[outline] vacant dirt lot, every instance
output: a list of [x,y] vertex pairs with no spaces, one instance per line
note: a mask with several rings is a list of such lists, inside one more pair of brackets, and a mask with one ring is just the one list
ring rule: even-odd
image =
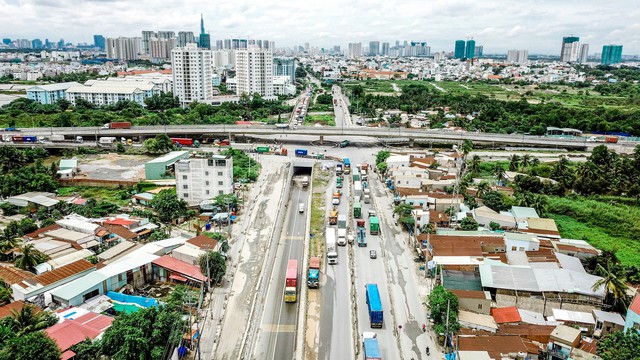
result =
[[100,154],[96,155],[84,155],[76,157],[78,160],[78,167],[80,171],[79,177],[90,179],[109,180],[143,180],[145,177],[144,164],[154,158],[143,155],[131,155],[109,154]]

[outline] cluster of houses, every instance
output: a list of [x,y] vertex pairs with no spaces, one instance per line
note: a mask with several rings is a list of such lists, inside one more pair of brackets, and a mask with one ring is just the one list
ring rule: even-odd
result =
[[[460,359],[502,359],[506,358],[529,359],[596,359],[596,340],[612,332],[627,328],[640,328],[640,296],[636,296],[625,319],[622,314],[605,311],[605,288],[593,286],[602,278],[588,273],[580,261],[596,255],[600,252],[585,241],[562,238],[553,219],[540,217],[534,208],[513,206],[509,211],[497,212],[485,206],[470,209],[465,205],[463,194],[450,194],[456,180],[456,170],[460,163],[459,153],[430,155],[418,154],[392,155],[387,160],[387,184],[395,194],[396,203],[405,203],[413,206],[412,214],[415,228],[410,232],[418,254],[426,260],[425,270],[430,286],[441,285],[457,296],[460,308],[459,319],[462,329],[456,340]],[[451,223],[471,216],[480,226],[477,231],[452,230]],[[506,187],[494,186],[496,190],[505,192],[514,191]],[[490,223],[498,223],[501,229],[490,230]]]
[[[27,303],[36,305],[40,309],[52,310],[59,318],[59,323],[45,330],[56,342],[63,353],[63,359],[72,359],[74,355],[69,348],[87,338],[94,339],[102,335],[114,320],[113,316],[124,311],[158,305],[156,298],[166,294],[177,283],[197,288],[206,284],[207,278],[198,266],[200,257],[210,251],[219,251],[222,245],[210,236],[178,237],[152,242],[144,241],[157,226],[147,219],[130,216],[126,214],[92,219],[75,214],[70,214],[50,225],[23,236],[21,245],[32,245],[35,250],[47,255],[47,260],[37,265],[33,272],[22,270],[9,264],[0,264],[0,278],[12,291],[12,302],[0,307],[0,317],[10,316],[14,312],[18,312]],[[53,206],[59,201],[50,193],[26,193],[11,201],[23,205]],[[19,255],[20,247],[9,251],[4,255]]]

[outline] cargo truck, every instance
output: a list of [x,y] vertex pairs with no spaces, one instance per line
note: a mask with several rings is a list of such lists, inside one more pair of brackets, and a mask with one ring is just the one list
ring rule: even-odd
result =
[[109,145],[113,144],[116,140],[116,138],[114,137],[101,137],[99,140],[99,144],[105,145]]
[[363,335],[363,348],[364,356],[365,360],[381,360],[379,345],[376,334],[372,332],[364,332]]
[[336,167],[336,175],[340,176],[341,175],[343,174],[343,168],[342,164],[337,164]]
[[362,207],[360,203],[360,202],[355,201],[357,202],[354,202],[354,218],[361,218],[362,216]]
[[[171,142],[175,145],[184,146],[196,146],[196,148],[199,144],[199,142],[194,140],[190,138],[170,138]],[[197,146],[196,144],[197,142]]]
[[262,154],[270,152],[270,148],[267,146],[258,146],[257,148],[256,146],[255,152]]
[[611,136],[607,135],[606,137],[605,135],[605,143],[618,143],[618,139],[620,139],[616,136]]
[[362,187],[362,183],[359,181],[354,181],[354,187],[353,185],[354,191],[354,198],[359,200],[362,195],[362,191],[363,189]]
[[336,232],[334,228],[327,227],[325,231],[326,247],[327,260],[329,264],[337,264],[338,260],[338,255],[336,245]]
[[338,210],[334,207],[330,212],[328,221],[330,225],[336,225],[338,221]]
[[55,134],[50,136],[50,141],[55,142],[64,142],[65,140],[65,135]]
[[12,142],[17,143],[34,143],[38,142],[38,140],[37,136],[12,136],[11,139]]
[[363,190],[364,196],[364,202],[365,204],[369,204],[370,202],[370,188],[369,190],[368,188]]
[[377,284],[366,284],[366,296],[367,308],[369,313],[370,321],[370,326],[373,328],[382,328],[383,324],[383,313],[382,306],[378,289]]
[[319,276],[320,262],[320,258],[316,257],[311,257],[309,263],[309,267],[307,280],[307,284],[309,288],[319,288]]
[[343,186],[343,181],[341,177],[338,177],[336,180],[336,188],[342,188]]
[[285,302],[297,302],[298,268],[298,261],[293,259],[288,261],[286,274],[284,298]]
[[298,157],[306,157],[308,155],[308,151],[305,149],[296,149],[295,151],[295,155]]
[[131,127],[131,122],[109,122],[111,123],[107,123],[102,126],[103,129],[130,129]]
[[347,227],[347,220],[348,222],[347,216],[343,214],[338,216],[338,228],[346,229]]
[[352,174],[352,178],[354,182],[356,181],[360,181],[360,172],[357,168],[353,170]]
[[339,228],[338,231],[338,235],[337,244],[340,246],[346,246],[347,242],[347,229],[341,228]]
[[347,174],[349,174],[351,170],[350,158],[343,158],[344,169],[344,173]]
[[307,187],[309,184],[309,180],[308,176],[304,176],[302,180],[302,185],[303,187]]
[[371,235],[375,235],[379,234],[380,229],[379,228],[379,221],[378,217],[374,216],[369,218],[370,233]]
[[357,240],[359,248],[360,247],[367,247],[367,243],[365,230],[364,227],[359,227],[358,230],[358,235]]

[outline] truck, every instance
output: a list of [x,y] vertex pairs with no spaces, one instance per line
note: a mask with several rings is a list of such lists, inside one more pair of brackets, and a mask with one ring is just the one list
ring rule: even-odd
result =
[[364,227],[359,227],[358,230],[357,242],[359,247],[367,247],[366,233]]
[[296,302],[297,300],[298,271],[298,261],[294,259],[288,260],[286,275],[284,298],[285,302]]
[[338,222],[338,214],[339,214],[338,210],[334,207],[330,212],[328,221],[330,225],[336,225]]
[[309,180],[308,176],[304,176],[302,179],[302,185],[303,187],[307,187],[309,184]]
[[99,142],[99,144],[105,145],[109,145],[113,144],[116,140],[116,138],[114,137],[100,137]]
[[369,218],[370,233],[371,235],[375,235],[379,234],[380,229],[379,228],[379,221],[378,217],[374,216]]
[[343,186],[343,182],[342,177],[338,177],[336,180],[336,188],[342,188]]
[[320,262],[320,258],[316,257],[311,257],[309,261],[309,267],[307,281],[307,286],[310,288],[319,288],[319,276]]
[[350,141],[349,140],[345,140],[340,143],[339,142],[339,147],[342,148],[343,148],[347,147],[350,143]]
[[200,144],[199,141],[189,138],[171,138],[171,142],[176,145],[181,146],[188,146],[199,147]]
[[102,126],[103,129],[130,129],[132,124],[130,123],[132,122],[109,122],[111,123],[107,123]]
[[370,188],[369,190],[368,188],[363,190],[364,196],[364,202],[365,204],[369,204],[370,202],[370,197],[371,199],[370,192]]
[[347,229],[343,228],[338,228],[337,234],[338,232],[338,237],[337,244],[340,246],[346,246],[347,242]]
[[280,148],[282,149],[276,149],[274,152],[276,155],[287,156],[288,152],[289,151],[285,148]]
[[12,142],[17,143],[34,143],[38,142],[38,140],[37,136],[12,136],[11,139]]
[[360,181],[360,172],[357,168],[352,171],[352,178],[354,182],[356,181]]
[[60,134],[54,134],[50,136],[50,141],[55,142],[64,142],[65,140],[65,136]]
[[342,164],[337,164],[336,167],[336,175],[340,176],[341,175],[343,174],[343,168]]
[[306,157],[308,155],[308,151],[305,149],[296,149],[295,152],[296,157]]
[[378,340],[376,334],[372,332],[364,332],[363,335],[363,344],[364,360],[381,360],[381,358]]
[[349,174],[351,170],[350,158],[343,158],[344,169],[344,173],[347,174]]
[[289,124],[287,123],[278,123],[280,124],[275,124],[276,128],[281,129],[285,129],[289,128]]
[[355,203],[354,201],[354,218],[361,218],[362,216],[362,207],[360,202],[356,201]]
[[605,143],[618,143],[619,138],[616,136],[614,136],[606,135],[604,139],[605,141]]
[[362,189],[363,191],[362,184],[360,181],[354,181],[354,187],[353,185],[354,191],[354,197],[355,199],[359,199],[362,195]]
[[347,227],[347,216],[343,214],[338,216],[338,228],[346,229]]
[[377,284],[366,284],[366,296],[367,308],[369,313],[370,323],[371,328],[382,328],[383,324],[383,311]]
[[329,264],[337,264],[338,260],[338,255],[336,245],[336,232],[334,228],[327,227],[325,231],[326,247],[327,260]]
[[270,152],[270,148],[267,146],[259,146],[255,148],[255,152],[259,153],[260,154],[268,153]]

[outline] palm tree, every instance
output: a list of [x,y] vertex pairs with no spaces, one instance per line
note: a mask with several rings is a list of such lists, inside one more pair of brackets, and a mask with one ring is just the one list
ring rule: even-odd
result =
[[13,319],[13,326],[18,335],[22,335],[47,328],[48,320],[45,312],[37,309],[35,305],[29,304],[25,304],[20,311],[13,310],[11,315]]
[[607,262],[607,266],[606,270],[601,264],[597,264],[597,272],[604,274],[603,277],[595,282],[592,287],[592,291],[598,291],[600,287],[604,287],[605,296],[611,301],[610,305],[614,306],[622,304],[626,310],[627,304],[627,297],[626,293],[628,286],[626,285],[624,277],[618,277],[613,270],[611,262]]
[[460,150],[462,151],[464,158],[465,161],[466,159],[467,155],[472,151],[474,146],[473,142],[469,139],[465,139],[462,144]]
[[469,164],[469,170],[473,173],[479,173],[479,168],[481,160],[479,155],[474,155],[471,160]]
[[410,216],[411,212],[414,208],[413,206],[407,203],[402,203],[400,204],[394,208],[393,213],[398,215],[400,218]]
[[0,242],[0,252],[4,253],[17,247],[19,243],[19,239],[12,237],[8,237],[10,238],[3,238]]
[[486,193],[490,190],[490,185],[487,181],[483,181],[478,184],[477,189],[476,197],[481,198],[483,198]]
[[531,162],[531,166],[535,167],[536,166],[540,165],[540,159],[536,157],[532,157]]
[[513,154],[513,155],[509,157],[509,170],[512,171],[517,171],[520,165],[521,158],[519,155],[515,154]]
[[499,162],[494,169],[493,173],[496,178],[497,178],[498,184],[502,185],[503,183],[504,178],[505,180],[506,174],[504,168]]
[[529,154],[525,154],[521,159],[521,164],[523,168],[525,168],[531,165],[532,158]]
[[16,258],[15,262],[15,266],[23,270],[29,270],[37,266],[44,255],[35,249],[33,244],[27,244],[21,247],[20,247],[18,251],[21,254]]

